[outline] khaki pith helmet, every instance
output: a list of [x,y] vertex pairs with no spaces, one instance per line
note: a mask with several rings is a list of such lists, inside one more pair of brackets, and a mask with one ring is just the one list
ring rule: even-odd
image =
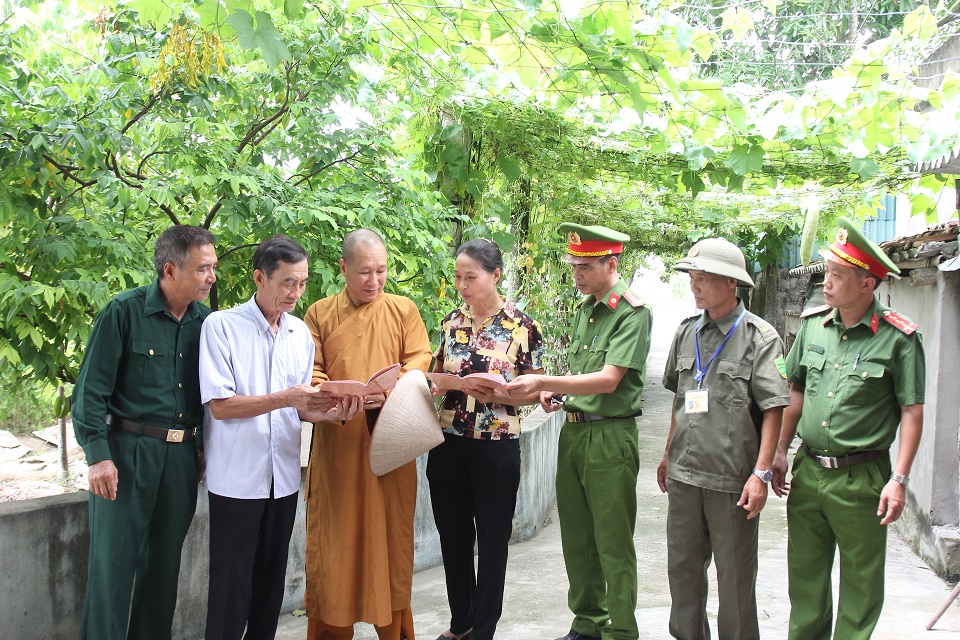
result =
[[746,270],[745,259],[741,250],[734,244],[723,238],[712,238],[699,241],[689,251],[687,257],[675,264],[674,269],[681,271],[699,271],[737,279],[742,286],[754,287],[754,282]]

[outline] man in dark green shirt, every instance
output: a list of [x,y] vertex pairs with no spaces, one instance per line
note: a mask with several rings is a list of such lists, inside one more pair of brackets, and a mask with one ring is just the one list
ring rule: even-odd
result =
[[[784,413],[782,431],[773,466],[773,490],[780,496],[788,492],[788,565],[790,606],[789,640],[817,640],[830,638],[833,614],[831,572],[837,547],[840,554],[840,593],[833,637],[845,640],[868,640],[876,626],[883,605],[887,526],[900,517],[906,500],[905,489],[922,432],[925,374],[924,346],[916,325],[880,303],[873,292],[889,273],[900,271],[878,247],[864,237],[857,224],[840,217],[836,241],[825,251],[824,306],[806,318],[788,355],[786,365],[792,403]],[[792,483],[786,483],[786,454],[796,432],[803,441],[794,461]],[[900,427],[897,461],[892,468],[889,451]]]
[[657,472],[659,487],[669,495],[667,526],[669,583],[671,593],[670,636],[683,640],[710,638],[707,610],[708,567],[712,559],[716,567],[719,605],[715,624],[720,638],[756,640],[760,637],[756,597],[759,515],[765,505],[783,409],[789,402],[782,343],[774,327],[747,310],[737,295],[737,286],[754,287],[740,248],[723,238],[710,238],[698,242],[674,268],[688,273],[696,304],[704,313],[681,322],[669,351],[662,384],[676,394],[665,454]]
[[567,356],[569,376],[523,375],[510,382],[511,395],[525,395],[538,390],[544,411],[566,410],[567,414],[558,443],[557,496],[563,551],[569,581],[568,602],[575,619],[565,640],[635,640],[639,637],[635,613],[637,597],[637,568],[634,535],[637,511],[636,487],[639,465],[637,417],[640,412],[652,320],[650,311],[628,287],[616,271],[627,235],[599,226],[586,227],[565,222],[559,230],[568,233],[569,246],[563,259],[573,265],[576,287],[586,296],[572,321],[573,334]]
[[212,311],[199,302],[206,299],[215,280],[214,236],[204,228],[175,225],[157,239],[154,261],[158,277],[152,284],[118,294],[99,312],[90,335],[74,392],[72,415],[75,432],[88,463],[90,548],[87,585],[80,632],[81,640],[170,640],[182,546],[196,507],[199,463],[197,429],[201,426],[203,414],[199,389],[199,340],[202,321]]

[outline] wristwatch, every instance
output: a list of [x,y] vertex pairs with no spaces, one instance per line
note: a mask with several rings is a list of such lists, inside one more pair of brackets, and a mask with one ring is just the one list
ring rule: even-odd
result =
[[890,479],[891,479],[899,483],[905,487],[908,485],[909,480],[909,476],[895,473],[891,473]]
[[773,478],[773,473],[771,469],[761,470],[754,467],[752,474],[760,479],[766,483],[770,483]]

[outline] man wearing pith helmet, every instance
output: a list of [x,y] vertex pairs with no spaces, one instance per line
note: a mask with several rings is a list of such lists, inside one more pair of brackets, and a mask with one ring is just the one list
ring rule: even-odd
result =
[[522,395],[539,390],[541,406],[548,412],[564,409],[566,416],[559,439],[557,478],[557,497],[563,552],[569,581],[568,604],[575,616],[570,631],[560,640],[636,640],[639,636],[635,613],[637,597],[637,570],[634,534],[637,511],[636,488],[639,460],[636,418],[640,413],[646,361],[650,346],[651,312],[618,275],[619,259],[628,236],[605,227],[563,223],[559,229],[567,235],[568,247],[562,259],[571,264],[577,289],[586,296],[573,319],[567,357],[569,376],[521,375],[508,385],[512,394]]
[[737,295],[737,286],[754,287],[741,249],[723,238],[700,240],[674,268],[689,273],[690,287],[701,313],[681,322],[669,351],[662,384],[675,394],[670,428],[663,460],[658,467],[657,478],[661,491],[668,493],[668,573],[672,602],[669,629],[672,638],[699,640],[710,638],[706,608],[708,586],[707,569],[712,557],[717,569],[719,607],[716,626],[721,639],[758,640],[756,588],[759,515],[764,506],[784,407],[789,404],[782,341],[772,325],[747,310]]
[[[921,436],[925,387],[925,364],[922,340],[916,324],[881,304],[873,292],[888,275],[900,271],[877,246],[864,237],[857,224],[841,217],[835,243],[821,253],[826,260],[823,293],[827,304],[805,319],[786,361],[791,403],[785,413],[774,465],[774,490],[780,495],[787,493],[789,594],[791,603],[789,638],[795,640],[830,638],[833,619],[831,572],[837,547],[840,554],[840,592],[833,638],[859,640],[870,638],[883,606],[887,525],[899,519],[905,503],[905,488]],[[796,433],[803,440],[794,460],[792,482],[786,482],[786,453]],[[892,467],[889,451],[899,427],[899,450]]]

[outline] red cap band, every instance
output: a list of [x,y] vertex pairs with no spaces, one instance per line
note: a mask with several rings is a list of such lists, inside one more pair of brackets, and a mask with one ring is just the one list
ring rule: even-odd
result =
[[569,243],[567,253],[579,257],[596,257],[615,254],[619,254],[623,252],[623,243],[605,241],[583,241],[579,244]]

